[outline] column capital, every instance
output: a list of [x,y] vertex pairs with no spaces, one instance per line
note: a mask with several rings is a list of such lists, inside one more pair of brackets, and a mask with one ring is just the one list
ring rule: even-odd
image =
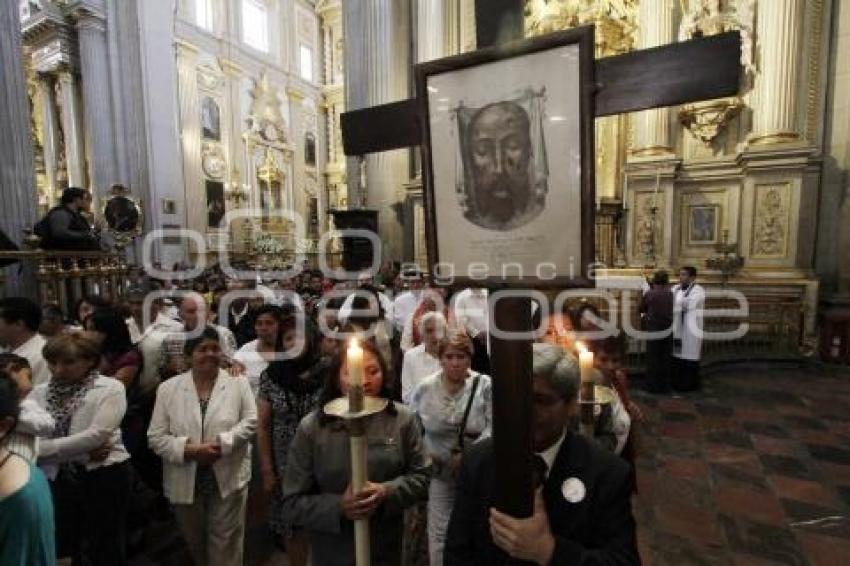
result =
[[287,87],[285,91],[288,97],[295,103],[299,103],[305,98],[305,94],[300,90],[294,87],[289,86],[291,87]]
[[197,56],[200,51],[199,47],[185,40],[181,39],[175,39],[174,41],[175,51],[179,57],[184,57],[188,58]]
[[[244,71],[244,68],[234,61],[223,57],[219,59],[219,63],[222,69],[225,74],[231,77],[237,77],[242,75]],[[196,51],[198,51],[196,47],[192,46]]]
[[75,3],[70,6],[70,13],[76,21],[78,30],[89,30],[101,32],[105,32],[106,28],[106,14],[104,8],[99,2],[89,1],[80,1]]

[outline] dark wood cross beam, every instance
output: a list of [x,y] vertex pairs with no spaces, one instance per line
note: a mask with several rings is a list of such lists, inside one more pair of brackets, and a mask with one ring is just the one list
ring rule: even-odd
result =
[[[739,87],[741,42],[739,34],[734,32],[595,60],[595,117],[736,95]],[[531,483],[532,410],[532,344],[527,341],[498,339],[490,336],[493,395],[495,482],[494,505],[515,517],[529,516],[533,509]],[[344,113],[341,118],[343,144],[346,155],[360,155],[420,145],[423,132],[418,121],[418,102],[414,99]],[[483,48],[522,38],[524,0],[476,0],[476,28],[478,47]],[[504,298],[495,304],[491,314],[491,325],[508,333],[531,329],[531,306],[529,298]]]
[[[703,38],[599,59],[595,61],[596,84],[595,115],[598,117],[736,95],[739,87],[740,35],[735,31]],[[341,118],[345,155],[360,155],[420,145],[422,139],[416,98],[342,113]]]

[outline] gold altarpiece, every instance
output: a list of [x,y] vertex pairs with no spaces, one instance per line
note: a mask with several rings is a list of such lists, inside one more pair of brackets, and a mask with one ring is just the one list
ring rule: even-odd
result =
[[821,166],[818,156],[822,137],[825,88],[823,71],[831,14],[824,1],[768,0],[526,0],[526,35],[537,35],[590,23],[596,26],[596,57],[603,57],[727,31],[738,31],[742,38],[742,78],[739,96],[596,119],[596,258],[610,268],[600,274],[636,278],[657,267],[674,271],[680,265],[696,265],[705,286],[727,286],[742,291],[749,300],[753,328],[766,331],[766,342],[786,343],[770,333],[780,332],[792,342],[810,349],[815,328],[819,282],[812,270]]

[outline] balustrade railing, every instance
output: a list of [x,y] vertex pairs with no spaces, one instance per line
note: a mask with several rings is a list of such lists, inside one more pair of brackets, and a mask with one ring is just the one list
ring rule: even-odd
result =
[[[15,259],[24,264],[31,266],[36,278],[37,298],[41,304],[53,303],[58,305],[66,312],[70,312],[74,304],[85,295],[97,294],[106,298],[118,298],[126,288],[129,269],[123,254],[119,253],[84,251],[53,251],[36,249],[24,251],[8,251],[0,252],[0,259]],[[5,281],[0,274],[0,286],[5,286]]]

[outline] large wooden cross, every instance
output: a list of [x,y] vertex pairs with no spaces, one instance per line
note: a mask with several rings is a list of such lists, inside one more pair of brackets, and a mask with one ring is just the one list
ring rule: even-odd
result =
[[[595,113],[598,117],[735,95],[739,88],[741,40],[738,32],[732,32],[595,60]],[[491,363],[494,383],[493,404],[496,488],[494,495],[496,507],[515,516],[529,516],[532,511],[531,434],[532,412],[531,379],[531,343],[524,341],[503,341],[491,336]],[[344,113],[340,119],[345,155],[355,156],[420,145],[422,140],[418,101],[410,99],[402,101]],[[476,0],[476,31],[478,48],[482,48],[523,37],[524,0]],[[531,327],[529,299],[506,298],[497,302],[492,311],[491,325],[509,332],[528,331]]]

